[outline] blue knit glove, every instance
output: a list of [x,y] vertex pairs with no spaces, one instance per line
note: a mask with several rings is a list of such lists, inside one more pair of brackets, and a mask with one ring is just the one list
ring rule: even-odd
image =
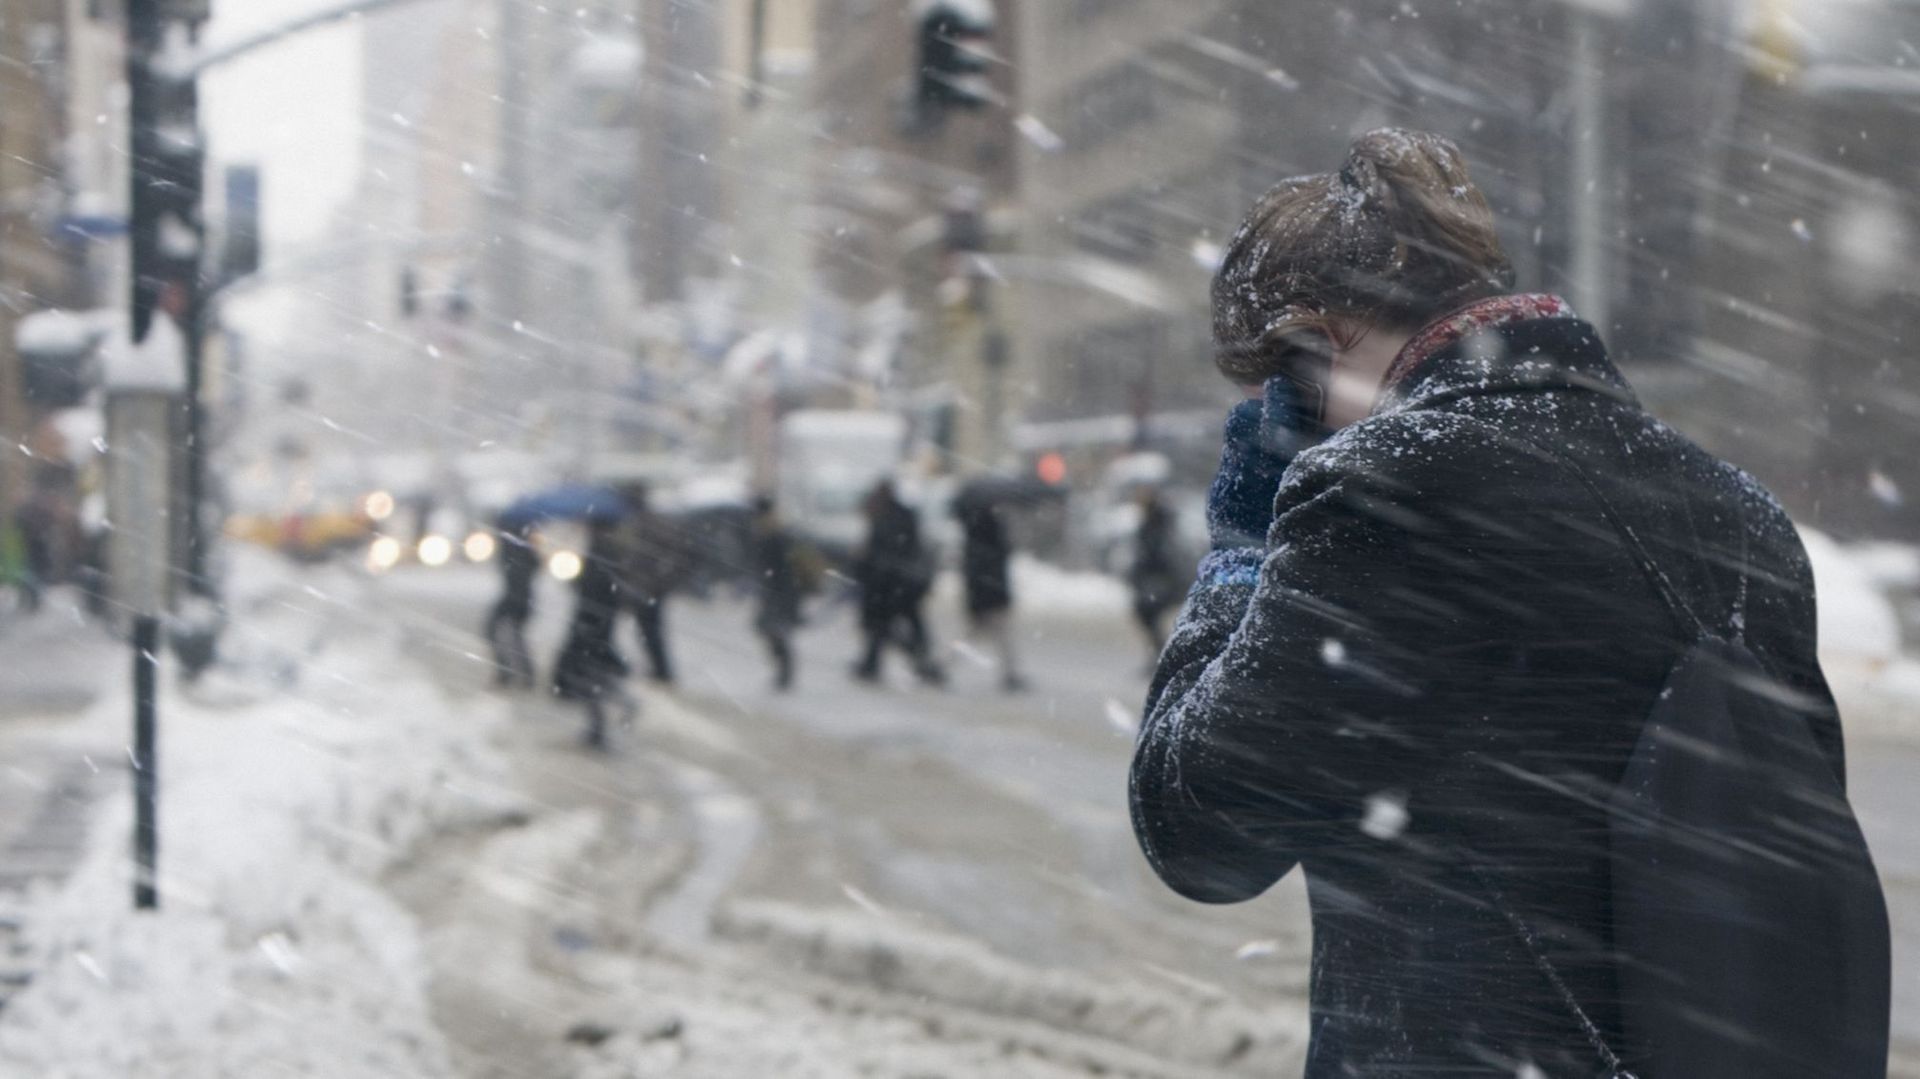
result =
[[1275,498],[1282,474],[1298,452],[1318,441],[1321,431],[1318,421],[1306,415],[1296,390],[1285,378],[1273,377],[1264,384],[1262,398],[1245,400],[1230,411],[1225,427],[1221,462],[1207,498],[1207,518],[1214,551],[1264,546],[1273,517]]

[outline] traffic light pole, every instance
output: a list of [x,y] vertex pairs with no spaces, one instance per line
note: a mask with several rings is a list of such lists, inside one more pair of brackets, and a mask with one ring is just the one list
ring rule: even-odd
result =
[[160,283],[154,273],[159,247],[159,216],[155,197],[159,179],[159,159],[160,81],[154,68],[165,29],[158,0],[126,0],[126,78],[129,96],[130,168],[131,179],[129,229],[131,280],[129,332],[133,343],[145,338],[158,303]]
[[[147,336],[157,311],[162,283],[157,273],[160,250],[160,82],[153,68],[165,30],[159,0],[126,0],[126,79],[129,95],[130,169],[129,240],[130,246],[129,347],[135,347]],[[152,751],[157,742],[157,700],[159,624],[156,612],[139,611],[132,626],[133,740],[131,764],[134,770],[133,903],[136,909],[157,909],[157,757]]]

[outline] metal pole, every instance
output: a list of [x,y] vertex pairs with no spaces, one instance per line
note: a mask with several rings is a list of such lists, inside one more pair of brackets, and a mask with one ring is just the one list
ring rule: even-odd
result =
[[753,0],[750,14],[748,87],[744,104],[749,109],[758,108],[764,97],[765,63],[764,55],[767,24],[767,13],[766,0]]
[[134,856],[135,867],[134,904],[137,909],[158,909],[157,856],[157,677],[160,620],[154,615],[140,615],[133,623],[134,731],[133,755],[135,808]]
[[1606,148],[1608,119],[1601,71],[1602,53],[1596,14],[1583,10],[1571,11],[1573,62],[1571,66],[1572,125],[1570,183],[1573,241],[1571,267],[1574,301],[1583,317],[1606,334],[1611,326],[1610,310],[1612,274],[1608,213],[1611,190],[1606,178],[1607,159]]

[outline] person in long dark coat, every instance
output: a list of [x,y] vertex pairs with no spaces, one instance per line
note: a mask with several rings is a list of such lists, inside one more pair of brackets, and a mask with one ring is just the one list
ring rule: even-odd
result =
[[870,491],[863,508],[868,520],[868,535],[854,565],[854,578],[860,593],[860,615],[865,648],[852,673],[859,681],[879,681],[884,650],[895,645],[906,652],[917,676],[930,685],[944,682],[945,672],[932,657],[930,640],[922,614],[922,605],[932,585],[933,563],[924,544],[917,515],[896,496],[890,482],[882,480]]
[[534,665],[524,630],[532,615],[534,584],[540,564],[531,524],[520,522],[501,522],[497,530],[499,537],[498,556],[502,579],[502,594],[490,610],[485,623],[484,633],[493,651],[495,686],[530,688],[535,684]]
[[1020,671],[1012,631],[1013,592],[1010,569],[1013,546],[1003,515],[1006,508],[999,502],[985,498],[957,500],[954,511],[960,525],[963,540],[961,566],[966,612],[971,633],[989,641],[995,649],[1002,688],[1010,692],[1023,689],[1027,683]]
[[1644,1067],[1644,1048],[1625,1042],[1611,933],[1606,800],[1685,641],[1598,499],[1603,496],[1711,629],[1748,646],[1770,671],[1773,692],[1802,706],[1835,774],[1845,779],[1840,726],[1815,653],[1814,581],[1794,527],[1767,490],[1650,416],[1609,358],[1598,331],[1553,295],[1514,295],[1488,210],[1451,144],[1429,134],[1384,131],[1361,138],[1341,172],[1290,180],[1262,199],[1228,248],[1214,288],[1219,365],[1252,396],[1234,411],[1208,510],[1215,542],[1153,679],[1130,778],[1133,825],[1151,867],[1180,894],[1210,904],[1252,899],[1297,866],[1305,871],[1313,916],[1309,1079],[1350,1075],[1611,1075],[1605,1053]]
[[581,573],[574,581],[576,601],[566,640],[554,668],[554,691],[559,698],[581,702],[587,713],[586,743],[593,748],[607,747],[607,709],[611,705],[628,712],[632,706],[621,687],[630,667],[615,645],[614,634],[622,603],[618,526],[610,521],[593,521],[590,526],[590,538]]
[[802,604],[806,588],[801,565],[801,550],[796,540],[780,521],[772,499],[760,498],[753,505],[751,552],[757,592],[754,628],[766,644],[775,668],[774,688],[782,692],[792,688],[795,675],[795,662],[791,637],[802,621]]
[[1174,517],[1155,489],[1148,489],[1138,498],[1141,518],[1134,535],[1132,557],[1127,569],[1127,581],[1131,592],[1133,614],[1147,641],[1150,664],[1159,656],[1166,639],[1165,623],[1168,611],[1179,604],[1185,594],[1192,563],[1183,561],[1179,553]]

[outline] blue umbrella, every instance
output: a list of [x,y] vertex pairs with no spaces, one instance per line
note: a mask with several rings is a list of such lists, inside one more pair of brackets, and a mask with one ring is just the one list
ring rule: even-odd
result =
[[516,531],[552,520],[618,521],[632,512],[626,500],[614,489],[602,485],[571,484],[520,497],[500,512],[495,524],[503,531]]

